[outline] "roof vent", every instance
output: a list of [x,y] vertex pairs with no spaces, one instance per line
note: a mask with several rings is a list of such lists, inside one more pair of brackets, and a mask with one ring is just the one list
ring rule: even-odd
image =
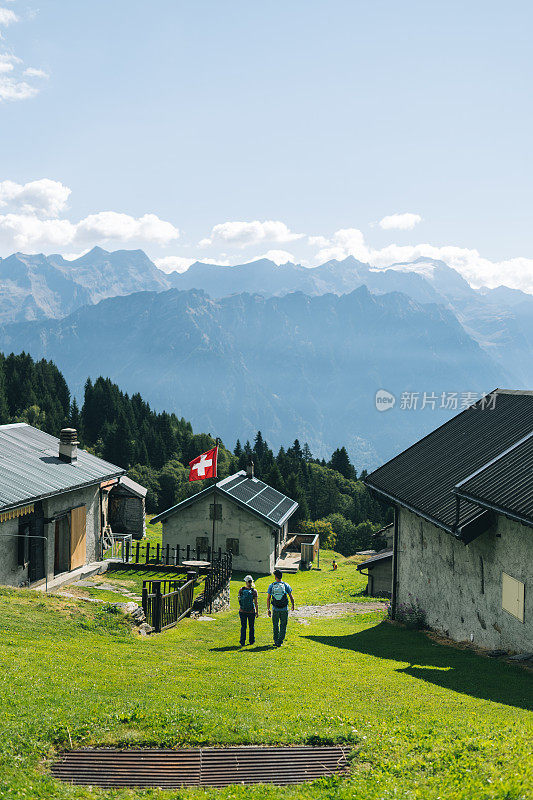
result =
[[77,446],[79,443],[77,439],[77,431],[73,428],[65,428],[60,431],[59,452],[59,459],[67,463],[75,463],[77,460]]
[[254,476],[254,463],[252,459],[250,459],[248,465],[247,464],[246,474],[248,479],[252,479]]

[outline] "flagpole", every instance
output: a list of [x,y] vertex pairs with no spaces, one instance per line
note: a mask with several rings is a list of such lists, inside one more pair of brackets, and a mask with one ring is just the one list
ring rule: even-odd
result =
[[[211,568],[213,569],[214,564],[215,548],[215,535],[216,513],[217,504],[216,503],[216,488],[218,477],[218,451],[217,449],[216,458],[216,462],[215,479],[213,497],[213,517],[212,534],[211,557]],[[217,437],[215,441],[215,447],[218,448],[220,439]]]

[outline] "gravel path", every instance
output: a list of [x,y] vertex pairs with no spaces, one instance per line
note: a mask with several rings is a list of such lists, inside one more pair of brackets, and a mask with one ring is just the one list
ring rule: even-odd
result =
[[373,611],[381,611],[387,609],[388,602],[365,602],[363,603],[338,603],[323,605],[311,605],[297,606],[294,612],[291,612],[291,616],[298,617],[311,617],[315,618],[324,617],[336,617],[346,613],[356,613],[354,614],[367,613]]

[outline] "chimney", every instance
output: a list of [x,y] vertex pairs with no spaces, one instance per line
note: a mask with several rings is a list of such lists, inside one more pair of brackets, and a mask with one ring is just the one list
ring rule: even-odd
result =
[[64,462],[69,463],[75,463],[77,460],[77,446],[79,443],[77,440],[77,431],[73,428],[65,428],[60,431],[59,452],[59,459]]
[[247,464],[246,474],[248,479],[252,479],[254,476],[254,464],[252,459],[250,459],[248,465]]

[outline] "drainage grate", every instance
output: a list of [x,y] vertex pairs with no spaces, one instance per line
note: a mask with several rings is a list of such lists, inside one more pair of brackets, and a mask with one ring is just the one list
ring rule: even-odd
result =
[[350,749],[339,746],[323,747],[265,747],[246,746],[225,748],[157,749],[83,749],[68,751],[51,767],[53,776],[65,782],[80,785],[92,785],[106,788],[121,787],[142,787],[177,788],[188,786],[224,787],[236,783],[248,784],[263,783],[282,785],[301,783],[325,776],[346,771],[348,764],[346,756]]

